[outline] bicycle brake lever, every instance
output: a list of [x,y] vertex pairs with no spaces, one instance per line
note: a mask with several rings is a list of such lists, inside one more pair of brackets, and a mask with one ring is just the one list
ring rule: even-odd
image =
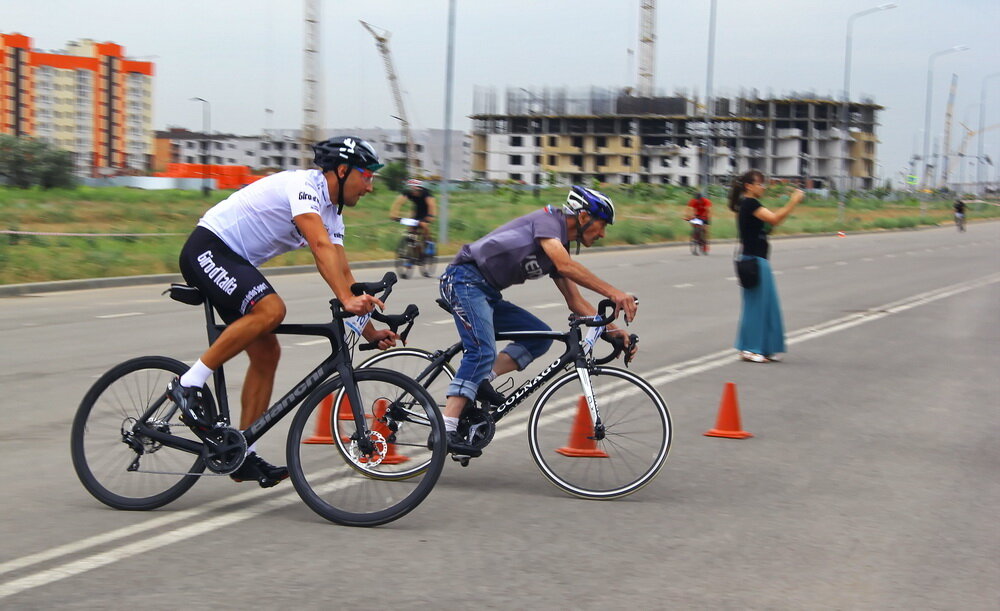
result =
[[628,343],[625,347],[624,359],[624,363],[627,369],[630,363],[634,357],[633,347],[637,344],[639,339],[636,334],[630,334]]

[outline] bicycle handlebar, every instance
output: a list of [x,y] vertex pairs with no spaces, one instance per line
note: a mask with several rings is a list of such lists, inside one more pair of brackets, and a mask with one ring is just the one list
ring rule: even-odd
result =
[[357,296],[364,294],[368,294],[373,296],[381,291],[385,291],[379,298],[384,302],[392,292],[392,286],[399,280],[394,272],[386,272],[381,281],[363,283],[359,282],[354,284],[350,287],[351,292]]
[[[398,335],[405,345],[408,334],[411,330],[416,318],[419,314],[419,308],[414,304],[409,304],[401,314],[395,315],[390,315],[384,314],[376,310],[372,312],[372,318],[387,325],[392,332],[396,333],[401,326],[407,325],[405,330]],[[378,347],[378,342],[370,342],[357,346],[361,351],[374,349]]]
[[604,332],[601,336],[602,339],[612,344],[613,349],[611,353],[605,357],[593,360],[595,364],[602,365],[616,359],[624,351],[625,355],[623,362],[627,368],[633,358],[632,349],[634,345],[638,342],[638,336],[634,333],[629,335],[627,345],[618,335],[610,335]]

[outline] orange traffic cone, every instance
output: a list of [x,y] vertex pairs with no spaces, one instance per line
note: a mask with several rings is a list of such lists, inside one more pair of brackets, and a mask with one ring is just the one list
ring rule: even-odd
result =
[[[310,444],[333,444],[331,425],[332,395],[328,395],[322,399],[316,425],[316,428],[313,436],[303,441],[303,443]],[[342,408],[346,401],[342,401]]]
[[846,235],[845,232],[841,231],[840,230],[837,234],[838,239],[839,238],[843,238],[847,236]]
[[597,448],[596,440],[589,438],[594,436],[594,426],[585,397],[580,395],[578,402],[577,414],[569,436],[568,446],[556,449],[556,452],[569,457],[590,457],[607,458],[608,454]]
[[752,434],[741,429],[737,395],[735,383],[729,382],[725,386],[719,409],[715,428],[703,433],[707,436],[741,439],[754,436]]
[[[381,434],[384,438],[388,438],[392,432],[383,420],[385,415],[388,410],[389,401],[383,398],[375,401],[373,412],[374,416],[374,421],[372,427],[372,431]],[[395,448],[395,444],[387,442],[387,451],[381,462],[383,464],[399,464],[411,460],[407,456],[397,453]]]

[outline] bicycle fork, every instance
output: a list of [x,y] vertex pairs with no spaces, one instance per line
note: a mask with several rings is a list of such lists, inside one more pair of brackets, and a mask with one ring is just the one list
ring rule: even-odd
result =
[[588,439],[595,441],[600,441],[604,439],[606,433],[604,424],[601,419],[600,414],[590,378],[588,367],[577,365],[576,370],[590,414],[591,420],[594,424],[594,431],[592,436],[588,436]]

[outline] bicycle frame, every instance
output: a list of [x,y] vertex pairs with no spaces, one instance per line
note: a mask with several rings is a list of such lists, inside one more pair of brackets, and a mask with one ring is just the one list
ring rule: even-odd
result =
[[[252,423],[243,433],[249,447],[304,400],[314,390],[334,373],[340,376],[351,406],[360,406],[361,402],[355,382],[350,351],[344,339],[345,335],[344,320],[336,316],[331,322],[320,324],[281,324],[273,332],[278,334],[318,336],[328,338],[331,343],[331,354]],[[203,444],[161,432],[145,423],[164,401],[164,397],[152,405],[142,416],[136,426],[137,432],[171,447],[197,454],[201,452]],[[224,369],[221,365],[213,374],[213,382],[219,414],[228,425],[230,419]],[[204,304],[209,345],[214,343],[227,325],[216,323],[214,310],[206,298]],[[353,409],[361,446],[368,439],[367,422],[361,409]]]
[[[548,331],[521,331],[496,333],[496,340],[512,340],[534,338],[541,338],[561,341],[566,344],[565,352],[533,378],[525,382],[508,396],[504,403],[491,410],[496,423],[535,392],[558,375],[571,364],[576,369],[596,432],[603,427],[588,372],[592,366],[587,357],[604,327],[592,327],[585,339],[579,326],[572,326],[567,333]],[[434,381],[446,363],[462,351],[462,343],[458,342],[448,348],[435,352],[429,365],[414,378],[419,384],[428,385]]]

